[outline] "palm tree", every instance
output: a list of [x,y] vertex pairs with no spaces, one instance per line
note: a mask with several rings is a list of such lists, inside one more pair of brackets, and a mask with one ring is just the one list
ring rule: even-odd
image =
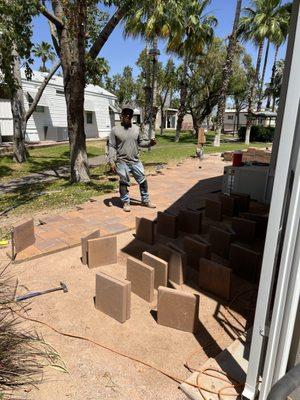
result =
[[226,106],[226,97],[232,72],[232,66],[235,52],[237,44],[237,34],[240,17],[241,12],[242,0],[237,0],[235,16],[232,32],[230,37],[227,49],[227,54],[226,61],[224,65],[223,72],[222,87],[219,99],[217,116],[216,131],[214,146],[220,146],[221,131],[223,126],[225,110]]
[[[278,56],[279,51],[280,47],[284,44],[288,35],[290,20],[291,16],[292,4],[288,3],[281,7],[280,13],[282,14],[280,25],[280,29],[277,30],[276,35],[273,39],[272,43],[275,45],[275,52],[272,70],[272,74],[271,78],[270,87],[272,87],[274,82],[275,75]],[[270,109],[271,101],[271,96],[268,96],[266,108]],[[275,111],[275,104],[273,101],[272,111]]]
[[187,112],[188,82],[187,73],[188,75],[188,67],[190,59],[203,53],[207,46],[212,43],[214,36],[213,28],[217,25],[217,21],[214,16],[206,15],[203,13],[212,0],[204,0],[202,1],[187,2],[186,6],[179,21],[179,29],[171,31],[170,34],[167,50],[174,53],[180,57],[183,61],[180,71],[180,103],[178,113],[175,142],[179,141],[181,131],[184,118]]
[[246,128],[246,134],[245,143],[250,144],[250,132],[251,132],[253,108],[257,92],[257,86],[259,82],[259,78],[263,53],[265,40],[266,39],[273,41],[280,29],[280,23],[284,6],[283,7],[280,0],[253,0],[254,8],[244,8],[244,15],[241,19],[239,29],[242,39],[253,41],[258,48],[258,52],[255,78],[249,95],[248,110],[248,116]]
[[33,52],[35,56],[41,58],[42,64],[40,68],[40,71],[45,72],[49,71],[48,70],[46,66],[47,61],[54,61],[55,57],[55,54],[52,47],[48,42],[42,41],[42,42],[34,47]]
[[270,84],[266,89],[265,94],[268,98],[272,99],[272,109],[273,113],[275,111],[276,101],[277,99],[277,104],[280,96],[281,89],[283,77],[284,69],[284,64],[285,66],[284,60],[280,60],[276,62],[273,80]]

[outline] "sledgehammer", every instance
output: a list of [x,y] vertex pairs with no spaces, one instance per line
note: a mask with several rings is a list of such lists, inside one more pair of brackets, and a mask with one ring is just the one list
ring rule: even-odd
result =
[[18,302],[30,299],[31,298],[39,296],[53,292],[62,290],[64,293],[68,292],[68,289],[66,285],[62,282],[60,282],[60,286],[59,287],[46,290],[42,291],[34,292],[30,292],[24,295],[15,297],[17,302]]

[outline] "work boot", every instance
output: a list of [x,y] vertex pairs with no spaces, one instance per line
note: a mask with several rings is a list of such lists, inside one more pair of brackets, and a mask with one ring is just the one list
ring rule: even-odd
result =
[[123,211],[127,212],[131,212],[131,210],[130,203],[124,203],[123,206]]
[[156,205],[150,202],[142,202],[142,206],[149,208],[155,209],[156,207]]

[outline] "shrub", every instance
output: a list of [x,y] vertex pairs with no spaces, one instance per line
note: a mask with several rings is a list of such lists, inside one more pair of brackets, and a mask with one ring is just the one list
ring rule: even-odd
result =
[[[251,127],[250,140],[256,142],[273,142],[275,129],[274,127],[266,127],[258,125],[255,125]],[[245,125],[239,129],[238,135],[240,140],[243,141],[245,140],[246,129]]]

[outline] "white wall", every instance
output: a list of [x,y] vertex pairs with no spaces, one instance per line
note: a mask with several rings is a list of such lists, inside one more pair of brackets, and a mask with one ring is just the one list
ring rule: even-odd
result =
[[[26,140],[31,141],[56,140],[67,140],[68,136],[67,131],[67,114],[65,98],[63,94],[58,94],[57,90],[63,90],[62,86],[50,85],[45,88],[42,98],[42,105],[46,102],[47,106],[44,106],[44,112],[34,112],[27,124],[26,136]],[[85,130],[87,138],[104,138],[108,136],[111,129],[111,125],[109,113],[109,99],[106,95],[101,95],[85,92],[85,100],[92,104],[93,112],[93,124],[86,124],[86,111],[84,116],[85,120]],[[12,126],[13,128],[11,109],[9,100],[0,99],[0,134],[8,136],[12,136]],[[29,106],[28,103],[27,92],[36,92],[39,87],[39,83],[32,81],[23,81],[24,100],[26,110]],[[45,138],[45,129],[47,133]]]

